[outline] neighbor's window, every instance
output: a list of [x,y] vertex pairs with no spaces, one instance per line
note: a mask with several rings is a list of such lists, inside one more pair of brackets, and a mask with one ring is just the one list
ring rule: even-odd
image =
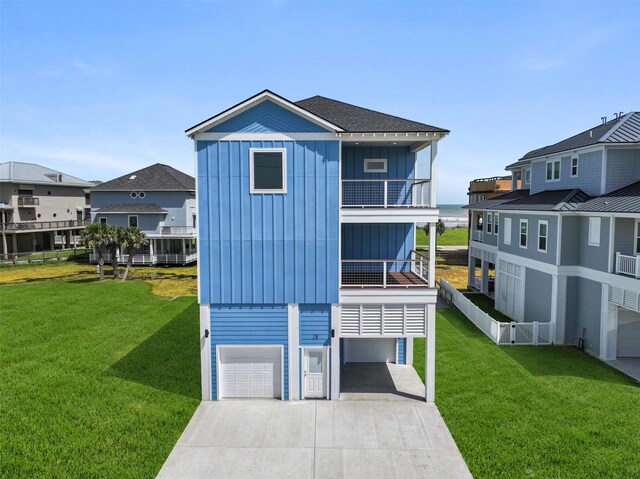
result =
[[560,179],[560,160],[556,160],[554,161],[550,161],[546,163],[546,177],[547,181],[555,181]]
[[138,227],[138,216],[128,216],[128,225],[131,227]]
[[538,223],[538,251],[545,252],[547,251],[548,227],[548,220],[540,220]]
[[528,220],[520,220],[520,247],[525,248],[527,248],[528,236]]
[[504,244],[509,245],[511,245],[511,226],[512,222],[511,218],[504,218],[503,225],[503,240]]
[[571,160],[571,176],[574,177],[578,176],[578,157],[573,157]]
[[488,213],[487,216],[487,231],[488,233],[492,233],[493,223],[493,215],[492,213]]
[[636,223],[636,235],[635,233],[636,239],[636,249],[635,253],[638,255],[640,255],[640,221],[639,219]]
[[364,159],[364,173],[387,173],[387,159]]
[[274,148],[252,148],[250,151],[250,189],[251,193],[286,193],[286,149]]
[[531,170],[530,168],[526,168],[525,170],[524,168],[524,182],[525,184],[529,184],[531,181]]
[[600,244],[601,217],[589,217],[589,229],[588,244],[594,246],[599,246]]
[[100,220],[100,224],[103,225],[107,225],[107,218],[105,217],[100,217],[99,220]]
[[494,234],[498,235],[499,233],[499,216],[497,212],[494,216]]

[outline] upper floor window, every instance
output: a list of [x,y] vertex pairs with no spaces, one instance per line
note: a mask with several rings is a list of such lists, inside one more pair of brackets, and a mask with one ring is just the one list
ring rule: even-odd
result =
[[107,218],[105,217],[100,217],[99,220],[101,225],[107,225]]
[[250,189],[251,193],[286,193],[286,149],[282,148],[250,148]]
[[640,220],[636,220],[635,243],[635,251],[636,255],[640,255]]
[[540,220],[538,223],[538,251],[545,252],[547,251],[548,231],[548,220]]
[[600,240],[601,218],[599,217],[589,217],[589,229],[588,244],[594,246],[600,246]]
[[524,182],[525,184],[529,184],[531,181],[531,170],[530,168],[526,168],[525,170],[524,168]]
[[573,177],[577,177],[578,175],[578,157],[574,157],[572,158],[571,159],[571,176]]
[[504,218],[503,225],[503,241],[505,245],[511,245],[511,228],[512,222],[511,218]]
[[528,240],[528,220],[520,220],[520,236],[519,243],[520,247],[525,248],[527,248]]
[[134,216],[128,216],[128,223],[129,227],[138,227],[138,216],[132,215]]
[[546,181],[556,181],[560,179],[560,160],[553,161],[548,161],[546,164]]
[[29,196],[33,195],[33,190],[31,189],[18,189],[18,195],[25,195]]
[[494,234],[498,235],[499,233],[499,215],[497,212],[494,216]]
[[487,233],[491,234],[492,233],[493,223],[493,214],[491,213],[487,213]]
[[387,173],[387,159],[364,159],[364,173]]

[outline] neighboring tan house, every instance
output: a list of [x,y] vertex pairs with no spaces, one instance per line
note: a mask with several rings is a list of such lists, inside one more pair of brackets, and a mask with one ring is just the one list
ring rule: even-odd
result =
[[[575,344],[606,361],[618,358],[640,357],[640,112],[631,112],[554,144],[530,152],[506,168],[522,180],[521,187],[503,195],[468,206],[472,219],[469,252],[469,286],[488,294],[495,289],[495,308],[517,321],[552,322],[553,341],[558,344]],[[492,287],[489,270],[495,268],[495,283]],[[481,273],[475,276],[478,265]]]
[[[141,248],[134,258],[134,264],[188,264],[196,261],[196,215],[195,182],[194,178],[170,166],[162,164],[156,164],[91,187],[91,222],[123,227],[136,226],[149,238],[149,244]],[[96,262],[98,257],[92,253],[89,260]],[[119,262],[126,262],[126,255],[120,255]]]
[[0,214],[1,252],[4,258],[13,253],[24,253],[49,250],[59,247],[63,248],[74,247],[79,243],[80,232],[88,222],[89,196],[86,190],[95,184],[37,164],[18,162],[8,162],[0,164]]
[[[511,191],[512,187],[512,176],[495,176],[495,177],[475,179],[470,182],[468,192],[469,199],[467,203],[472,204],[501,195]],[[519,179],[517,184],[519,188]]]
[[[198,270],[201,335],[202,398],[206,400],[265,397],[287,400],[318,398],[340,399],[342,367],[361,375],[364,363],[413,364],[413,337],[425,338],[426,401],[434,401],[436,287],[435,282],[435,228],[439,214],[435,200],[435,162],[438,141],[448,134],[447,130],[319,96],[293,102],[266,90],[192,127],[185,133],[194,140],[197,159],[199,223],[199,253]],[[415,223],[431,225],[429,257],[415,251]],[[430,179],[416,179],[418,152],[427,148],[425,171],[430,172]]]

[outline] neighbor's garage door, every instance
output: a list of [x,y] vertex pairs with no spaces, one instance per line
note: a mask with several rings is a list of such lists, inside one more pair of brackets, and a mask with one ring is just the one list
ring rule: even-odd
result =
[[344,346],[345,362],[396,362],[396,346],[397,340],[394,338],[389,338],[375,339],[368,338],[364,339],[344,339]]
[[617,346],[617,357],[640,357],[640,313],[625,309],[620,307],[618,311],[618,323]]
[[281,365],[281,347],[254,347],[218,347],[220,371],[220,398],[281,398],[281,386],[282,382]]

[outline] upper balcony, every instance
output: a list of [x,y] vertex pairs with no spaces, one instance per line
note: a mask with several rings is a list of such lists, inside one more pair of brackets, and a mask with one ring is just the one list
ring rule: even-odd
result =
[[640,278],[640,255],[626,255],[616,252],[615,273],[618,274],[629,276],[636,278]]
[[51,221],[37,222],[33,221],[18,223],[10,223],[0,224],[0,228],[7,232],[21,232],[39,230],[48,230],[79,229],[83,228],[92,222],[89,220],[71,220],[67,221]]
[[29,208],[37,206],[39,206],[39,198],[31,196],[19,196],[18,199],[18,206],[21,207],[25,207]]

